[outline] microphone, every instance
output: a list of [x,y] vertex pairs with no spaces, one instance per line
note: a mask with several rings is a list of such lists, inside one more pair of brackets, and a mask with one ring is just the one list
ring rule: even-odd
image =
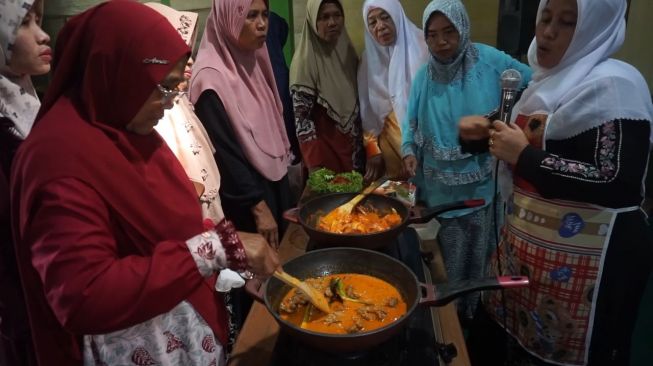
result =
[[501,75],[501,104],[499,110],[499,117],[498,119],[508,124],[510,123],[511,112],[517,96],[517,91],[521,84],[522,78],[520,72],[514,69],[506,69]]

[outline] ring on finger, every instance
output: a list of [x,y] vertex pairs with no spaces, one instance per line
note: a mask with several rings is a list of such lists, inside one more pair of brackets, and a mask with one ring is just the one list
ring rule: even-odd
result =
[[490,145],[488,146],[492,146],[494,145],[494,141],[493,138],[490,138],[488,144]]

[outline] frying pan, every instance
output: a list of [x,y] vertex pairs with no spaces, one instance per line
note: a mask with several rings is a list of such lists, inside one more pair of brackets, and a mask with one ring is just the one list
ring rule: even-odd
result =
[[340,234],[324,231],[317,228],[319,218],[353,198],[358,193],[334,193],[313,198],[297,208],[291,209],[284,213],[284,218],[289,221],[300,224],[312,240],[316,242],[316,247],[356,247],[368,249],[377,249],[386,246],[394,241],[407,225],[415,223],[424,223],[441,214],[448,211],[481,206],[485,204],[484,199],[478,199],[453,202],[425,209],[419,212],[414,209],[409,209],[400,201],[394,198],[381,195],[369,195],[358,205],[370,206],[380,213],[390,212],[393,208],[402,219],[400,224],[384,231],[366,234]]
[[248,292],[265,305],[284,331],[301,341],[314,347],[330,352],[350,352],[366,350],[389,339],[403,329],[408,319],[418,306],[442,306],[468,292],[491,289],[525,287],[529,284],[527,277],[518,276],[512,277],[490,277],[482,279],[435,285],[431,285],[418,282],[417,278],[409,268],[398,260],[376,251],[356,248],[328,248],[309,252],[287,262],[284,266],[285,271],[302,280],[331,274],[346,273],[356,273],[370,275],[381,279],[396,287],[407,305],[407,313],[396,321],[378,329],[363,333],[349,334],[326,334],[303,329],[281,318],[278,312],[280,303],[291,287],[272,277],[257,289],[255,281],[249,281],[247,285]]

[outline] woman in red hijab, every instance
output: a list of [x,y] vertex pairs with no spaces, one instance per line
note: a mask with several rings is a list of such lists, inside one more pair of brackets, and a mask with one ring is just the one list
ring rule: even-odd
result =
[[243,237],[244,247],[231,223],[224,220],[214,228],[204,224],[194,189],[174,155],[153,128],[172,102],[177,84],[183,80],[183,69],[190,52],[169,22],[155,11],[134,1],[114,0],[94,7],[68,21],[59,35],[54,62],[54,77],[33,130],[16,155],[11,181],[13,221],[19,267],[24,286],[38,360],[41,365],[128,364],[219,365],[225,363],[223,348],[227,340],[226,311],[222,298],[214,289],[215,273],[225,267],[267,275],[278,265],[277,257],[262,238]]

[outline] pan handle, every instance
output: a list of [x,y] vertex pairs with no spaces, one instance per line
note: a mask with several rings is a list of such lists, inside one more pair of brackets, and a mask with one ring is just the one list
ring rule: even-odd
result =
[[246,281],[245,287],[245,291],[255,300],[261,303],[264,303],[264,282],[257,278],[255,278],[250,280]]
[[293,223],[298,224],[300,223],[299,216],[299,208],[295,208],[289,209],[284,212],[282,216],[283,216],[283,218],[289,222]]
[[455,210],[476,207],[485,205],[485,199],[472,199],[470,200],[457,201],[440,205],[434,207],[422,209],[420,213],[416,213],[414,209],[410,209],[410,215],[408,219],[408,224],[422,223],[426,223],[435,217],[445,212]]
[[474,280],[465,280],[435,285],[419,284],[420,290],[420,296],[419,304],[427,306],[442,306],[447,304],[453,300],[467,293],[482,290],[514,288],[521,288],[530,286],[528,277],[522,276],[500,276],[498,277],[490,277]]

